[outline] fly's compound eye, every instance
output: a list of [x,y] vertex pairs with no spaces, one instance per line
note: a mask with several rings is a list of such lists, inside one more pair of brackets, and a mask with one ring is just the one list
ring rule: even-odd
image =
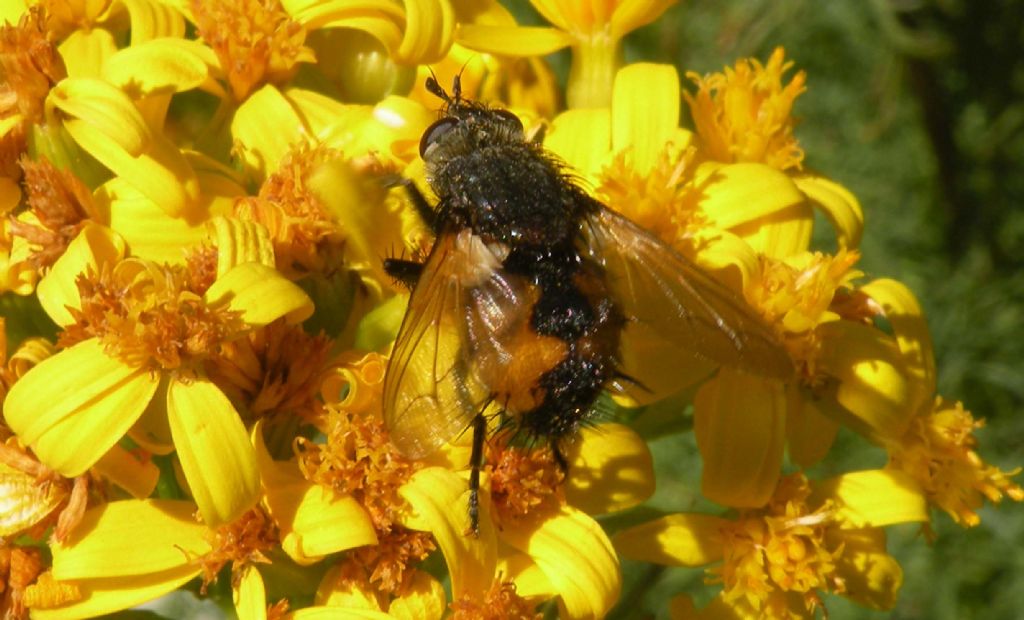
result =
[[515,128],[520,134],[523,130],[523,125],[519,118],[515,114],[508,110],[502,109],[497,109],[493,111],[503,122]]
[[438,120],[428,127],[421,139],[419,148],[420,156],[424,157],[428,148],[440,140],[442,136],[455,126],[459,122],[457,118],[447,117]]

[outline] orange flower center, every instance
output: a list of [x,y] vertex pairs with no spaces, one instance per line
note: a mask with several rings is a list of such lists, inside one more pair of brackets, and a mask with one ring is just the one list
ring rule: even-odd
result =
[[517,594],[515,584],[510,581],[495,580],[488,591],[484,593],[482,599],[472,599],[468,597],[454,601],[450,605],[453,613],[452,620],[539,620],[544,615],[536,612],[536,606]]
[[236,100],[241,102],[263,82],[282,82],[291,76],[299,62],[312,62],[314,58],[311,50],[304,45],[306,33],[303,27],[291,19],[277,0],[244,0],[236,1],[218,0],[214,1],[192,0],[190,5],[199,34],[218,56]]
[[693,147],[681,148],[672,143],[667,143],[650,170],[641,171],[634,164],[628,150],[615,155],[612,161],[601,173],[596,195],[610,208],[625,215],[666,242],[688,255],[694,255],[693,234],[707,225],[707,218],[699,208],[702,192],[691,183],[694,169],[693,165],[696,152]]
[[7,117],[19,112],[28,122],[40,122],[43,117],[43,103],[51,87],[67,76],[64,64],[46,27],[46,17],[42,9],[34,7],[24,14],[17,25],[6,24],[0,28],[0,117]]
[[523,519],[532,513],[555,508],[564,500],[561,486],[565,476],[557,464],[550,448],[546,446],[534,448],[511,446],[505,444],[505,438],[499,435],[489,444],[486,456],[490,477],[492,507],[498,522],[514,522]]
[[786,477],[780,483],[775,495],[765,508],[743,511],[738,519],[722,531],[725,550],[723,565],[709,570],[710,582],[724,584],[724,598],[730,601],[743,599],[757,610],[766,612],[781,600],[783,593],[800,595],[809,612],[820,603],[816,590],[823,590],[839,593],[843,591],[841,580],[837,576],[836,563],[842,552],[842,545],[830,546],[826,535],[831,522],[830,517],[831,507],[827,504],[814,510],[806,503],[811,490],[805,477],[798,474]]
[[210,307],[192,287],[193,275],[187,267],[175,265],[161,265],[137,259],[126,259],[109,269],[79,277],[77,284],[81,298],[81,308],[70,310],[75,321],[60,335],[60,345],[67,346],[92,337],[99,338],[108,353],[131,365],[140,367],[148,365],[156,369],[171,370],[194,364],[215,353],[221,343],[235,338],[245,327],[237,312]]
[[326,335],[310,336],[298,325],[288,325],[283,318],[261,329],[250,332],[247,336],[224,344],[207,365],[207,371],[211,379],[235,401],[246,403],[245,410],[256,417],[294,414],[311,420],[319,410],[317,398],[321,372],[327,360],[332,342]]
[[897,444],[891,445],[889,467],[906,471],[920,483],[930,502],[945,510],[956,522],[968,526],[975,526],[981,521],[977,513],[985,498],[997,503],[1005,495],[1016,501],[1024,501],[1024,490],[1009,478],[1020,473],[1021,467],[1005,472],[984,462],[974,449],[978,443],[973,431],[984,426],[984,420],[975,420],[969,411],[965,410],[961,402],[952,402],[938,397],[931,412],[914,417],[904,438]]
[[30,210],[38,222],[38,226],[19,219],[11,221],[11,235],[24,237],[29,243],[38,248],[29,259],[36,269],[51,266],[61,255],[81,229],[85,221],[99,219],[90,190],[69,170],[59,170],[45,158],[35,162],[22,158],[19,164],[24,172],[24,185]]
[[684,93],[691,111],[705,157],[712,160],[730,163],[741,162],[758,162],[783,170],[801,167],[804,154],[792,133],[794,120],[791,114],[794,101],[805,89],[805,72],[799,71],[786,86],[782,82],[782,75],[792,66],[792,62],[785,62],[783,48],[777,48],[765,66],[755,59],[742,59],[732,68],[703,77],[691,72],[687,76],[698,86],[697,94]]
[[202,557],[199,561],[202,567],[203,588],[216,581],[217,575],[223,567],[231,562],[234,574],[240,574],[241,568],[252,563],[271,563],[265,554],[279,545],[280,539],[276,526],[261,508],[255,507],[231,523],[220,527],[207,535],[212,548],[211,552]]

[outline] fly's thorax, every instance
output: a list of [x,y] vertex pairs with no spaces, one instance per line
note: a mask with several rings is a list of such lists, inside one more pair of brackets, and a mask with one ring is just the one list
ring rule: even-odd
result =
[[481,236],[514,246],[527,245],[551,245],[563,242],[571,237],[575,229],[580,190],[566,180],[552,162],[527,143],[505,145],[489,145],[437,163],[428,170],[431,184],[440,201],[442,217],[471,228]]

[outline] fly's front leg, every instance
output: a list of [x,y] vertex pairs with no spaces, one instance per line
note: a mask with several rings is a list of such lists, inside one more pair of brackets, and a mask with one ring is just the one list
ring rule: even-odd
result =
[[386,273],[394,280],[410,290],[414,288],[423,270],[424,264],[420,262],[398,258],[385,258],[383,261],[383,267]]
[[483,464],[483,450],[486,437],[487,425],[486,419],[482,414],[478,414],[473,421],[473,428],[472,449],[470,463],[471,469],[469,483],[469,505],[468,509],[470,521],[470,529],[466,533],[475,537],[479,537],[479,498],[480,474]]
[[387,178],[385,182],[388,187],[403,187],[405,190],[415,210],[425,224],[434,232],[435,236],[439,233],[439,225],[436,211],[416,185],[411,179],[397,175]]

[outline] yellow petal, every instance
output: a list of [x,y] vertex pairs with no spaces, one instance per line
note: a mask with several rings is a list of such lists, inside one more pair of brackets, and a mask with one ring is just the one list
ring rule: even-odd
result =
[[[364,118],[369,116],[371,108],[365,105],[356,105],[343,103],[334,98],[326,96],[318,92],[299,88],[289,88],[284,92],[284,96],[298,113],[304,125],[308,126],[312,134],[323,140],[332,134],[335,127],[340,133],[347,134],[354,133],[352,128]],[[329,147],[342,148],[340,144],[326,142]]]
[[52,546],[54,577],[60,580],[86,580],[134,576],[157,573],[184,566],[198,574],[199,566],[193,559],[212,551],[206,537],[208,529],[193,518],[196,507],[192,502],[169,500],[125,500],[103,504],[88,510],[65,544]]
[[106,355],[97,339],[90,338],[43,361],[13,385],[4,404],[4,414],[8,424],[23,442],[31,446],[40,460],[66,477],[74,477],[82,474],[105,454],[125,433],[140,415],[156,389],[158,378],[146,369],[134,368]]
[[261,423],[256,423],[251,434],[265,491],[265,501],[271,515],[277,523],[282,537],[282,547],[298,564],[307,564],[317,561],[328,554],[361,546],[378,544],[376,532],[366,512],[359,503],[349,496],[341,496],[327,488],[309,482],[301,474],[295,461],[279,462],[273,460],[264,443]]
[[897,600],[897,596],[903,582],[903,573],[899,562],[885,552],[886,545],[884,530],[878,529],[836,531],[831,537],[835,546],[842,545],[843,551],[836,563],[837,576],[845,586],[843,596],[871,609],[888,610],[893,608]]
[[139,43],[120,50],[110,58],[103,68],[103,77],[111,83],[136,95],[158,92],[180,92],[201,86],[209,77],[209,62],[214,60],[212,50],[196,41],[182,39],[162,38]]
[[417,472],[398,491],[411,506],[414,512],[403,519],[402,524],[411,529],[432,532],[445,558],[451,577],[453,599],[457,600],[466,596],[485,591],[490,587],[495,574],[496,558],[495,532],[488,513],[489,503],[481,493],[479,537],[469,536],[468,494],[467,481],[449,470],[436,467],[428,467]]
[[131,45],[136,45],[156,38],[167,37],[181,38],[185,33],[185,23],[184,16],[170,5],[159,2],[151,2],[147,0],[122,0],[122,4],[128,9],[130,20]]
[[393,620],[392,616],[384,612],[365,609],[359,609],[341,608],[333,606],[316,606],[298,609],[288,616],[289,620]]
[[524,523],[507,526],[501,533],[503,541],[531,556],[550,581],[560,596],[565,610],[562,615],[574,618],[603,618],[618,600],[621,584],[618,559],[610,542],[599,524],[587,515],[569,506],[562,506],[558,512],[534,523]]
[[456,39],[460,45],[478,52],[504,56],[543,56],[553,53],[570,45],[573,41],[570,35],[558,29],[545,27],[488,25],[463,23],[459,27]]
[[821,176],[810,174],[794,175],[793,179],[797,186],[813,203],[819,207],[835,228],[840,248],[858,248],[863,231],[863,213],[859,202],[854,195],[841,185]]
[[[679,115],[680,87],[678,75],[674,66],[648,63],[635,63],[625,67],[616,74],[612,99],[612,150],[617,153],[630,148],[636,170],[642,174],[648,172],[678,128]],[[638,98],[637,93],[644,93]]]
[[654,493],[655,483],[652,459],[647,443],[630,428],[617,424],[603,424],[584,428],[579,437],[566,452],[570,474],[566,481],[565,490],[568,503],[589,514],[603,514],[626,509],[646,501]]
[[393,601],[388,609],[388,614],[392,617],[401,620],[439,620],[444,614],[447,609],[447,598],[442,584],[436,579],[424,571],[416,571],[410,586],[401,596]]
[[699,204],[716,228],[729,230],[740,236],[759,251],[780,259],[808,248],[813,220],[811,210],[803,195],[788,176],[772,167],[755,163],[739,163],[726,165],[703,165],[698,170],[695,185],[705,195]]
[[79,581],[75,584],[82,596],[81,600],[64,606],[47,609],[33,608],[31,614],[32,619],[47,620],[67,620],[71,618],[90,618],[128,609],[155,599],[179,588],[196,577],[200,570],[192,565],[185,565],[157,573],[148,573],[143,575]]
[[845,528],[881,527],[898,523],[915,522],[927,522],[929,518],[926,498],[917,483],[905,472],[894,470],[867,470],[845,474],[828,480],[815,486],[814,497],[820,501],[831,498],[838,501],[838,508],[835,514],[836,519],[842,521]]
[[188,215],[197,205],[200,191],[198,180],[182,154],[167,138],[155,134],[147,141],[145,150],[135,154],[127,150],[99,127],[84,120],[68,119],[64,125],[68,132],[83,149],[158,205],[170,215],[175,216]]
[[[102,80],[86,78],[67,78],[52,88],[48,96],[47,104],[55,107],[67,115],[84,123],[97,134],[105,138],[113,147],[122,151],[129,157],[141,157],[152,137],[151,132],[130,98],[121,90]],[[81,141],[72,131],[72,135],[80,145]],[[87,146],[82,147],[95,156]]]
[[378,0],[334,0],[320,1],[298,0],[285,0],[282,4],[293,18],[309,30],[325,28],[349,28],[365,32],[380,41],[390,54],[398,49],[402,40],[402,29],[405,23],[405,12],[397,2],[382,2]]
[[455,15],[448,0],[408,0],[404,3],[406,11],[406,24],[403,39],[399,48],[393,55],[396,61],[403,64],[429,64],[440,60],[448,51],[452,44],[455,25]]
[[115,445],[112,449],[105,454],[95,465],[95,470],[103,476],[127,491],[137,499],[143,499],[150,496],[154,491],[160,475],[159,468],[148,458],[143,460],[119,445]]
[[218,252],[217,277],[223,276],[232,268],[243,263],[256,262],[271,268],[275,266],[274,250],[267,229],[257,222],[243,221],[236,218],[216,217],[209,222],[208,227]]
[[6,23],[17,24],[22,15],[27,11],[25,0],[12,0],[0,3],[0,21]]
[[585,179],[593,183],[597,175],[608,161],[611,147],[611,111],[606,108],[571,109],[558,115],[552,122],[551,129],[545,140],[545,146],[564,160]]
[[789,416],[786,425],[788,452],[791,460],[801,467],[806,468],[818,463],[829,452],[840,426],[838,421],[823,414],[818,403],[811,399],[805,399],[798,394],[790,396]]
[[211,528],[230,522],[252,507],[260,497],[260,481],[255,452],[237,412],[218,387],[207,381],[198,379],[188,383],[172,379],[168,387],[167,402],[171,432],[183,471],[204,520]]
[[117,45],[111,32],[103,28],[79,29],[72,31],[58,48],[69,77],[76,78],[100,78],[105,64],[117,51]]
[[250,325],[259,326],[268,324],[281,317],[287,317],[288,323],[300,323],[312,315],[314,308],[311,300],[305,292],[274,269],[261,263],[250,262],[235,266],[222,276],[217,279],[204,296],[208,304],[213,305],[227,304],[229,309],[241,312],[243,321]]
[[715,516],[699,514],[673,514],[622,531],[615,535],[613,541],[617,550],[625,558],[669,566],[700,566],[721,560],[724,554],[720,532],[729,524],[727,520]]
[[898,346],[903,356],[908,371],[920,381],[924,397],[930,399],[936,390],[936,374],[933,344],[923,312],[913,292],[904,284],[892,279],[877,279],[863,286],[859,289],[880,306],[891,326]]
[[267,620],[267,605],[265,588],[262,577],[256,567],[252,565],[247,565],[242,570],[241,575],[238,579],[238,585],[234,590],[234,605],[239,620]]
[[162,455],[171,454],[174,450],[174,445],[169,424],[167,410],[167,389],[171,379],[170,374],[163,374],[153,398],[140,416],[136,423],[128,432],[129,437],[145,450],[153,454]]
[[80,308],[81,300],[76,281],[78,276],[90,271],[97,274],[101,265],[111,265],[125,255],[125,244],[121,237],[111,229],[90,223],[83,228],[37,286],[37,292],[40,304],[53,321],[61,326],[71,325],[74,321],[67,307]]
[[510,555],[505,554],[500,558],[498,566],[498,573],[504,579],[510,579],[515,583],[517,595],[527,599],[535,599],[539,601],[550,599],[558,595],[557,591],[545,574],[528,554],[516,552]]
[[239,106],[231,123],[231,133],[237,144],[244,164],[260,179],[277,169],[280,161],[294,145],[305,139],[309,132],[294,108],[275,86],[267,84],[252,94]]
[[109,205],[110,227],[125,240],[132,256],[160,263],[182,264],[185,259],[185,249],[199,244],[205,237],[204,220],[194,221],[190,218],[173,217],[139,190],[119,177],[115,177],[99,188],[96,193],[97,202]]
[[843,420],[860,432],[879,439],[902,437],[915,411],[914,397],[918,394],[912,388],[902,356],[892,338],[877,329],[847,321],[834,321],[817,327],[823,344],[820,360],[821,368],[839,381],[835,400],[852,415],[851,420]]
[[780,472],[784,449],[786,400],[780,383],[722,368],[717,377],[701,387],[694,400],[694,429],[704,465],[701,491],[709,499],[723,505],[735,507],[759,507],[768,501],[774,491]]
[[[655,20],[678,0],[623,0],[614,4],[615,8],[610,20],[610,35],[614,38],[620,38],[632,31]],[[678,99],[678,91],[674,96]]]
[[[0,177],[0,214],[6,215],[12,212],[15,207],[20,203],[22,194],[19,183],[14,179],[7,177]],[[4,135],[1,131],[0,135]]]
[[158,597],[177,588],[200,573],[200,566],[193,560],[211,550],[205,538],[207,529],[192,518],[195,507],[191,502],[160,500],[127,500],[100,505],[87,511],[66,544],[51,546],[54,577],[60,580],[74,581],[82,592],[83,599],[72,604],[48,610],[33,609],[33,617],[52,619],[91,617],[131,607]]
[[364,610],[382,613],[380,600],[378,600],[376,590],[347,578],[344,574],[344,566],[340,563],[336,563],[325,572],[316,590],[314,602],[319,606],[323,606],[327,609],[334,609],[341,613],[347,613],[351,610]]

